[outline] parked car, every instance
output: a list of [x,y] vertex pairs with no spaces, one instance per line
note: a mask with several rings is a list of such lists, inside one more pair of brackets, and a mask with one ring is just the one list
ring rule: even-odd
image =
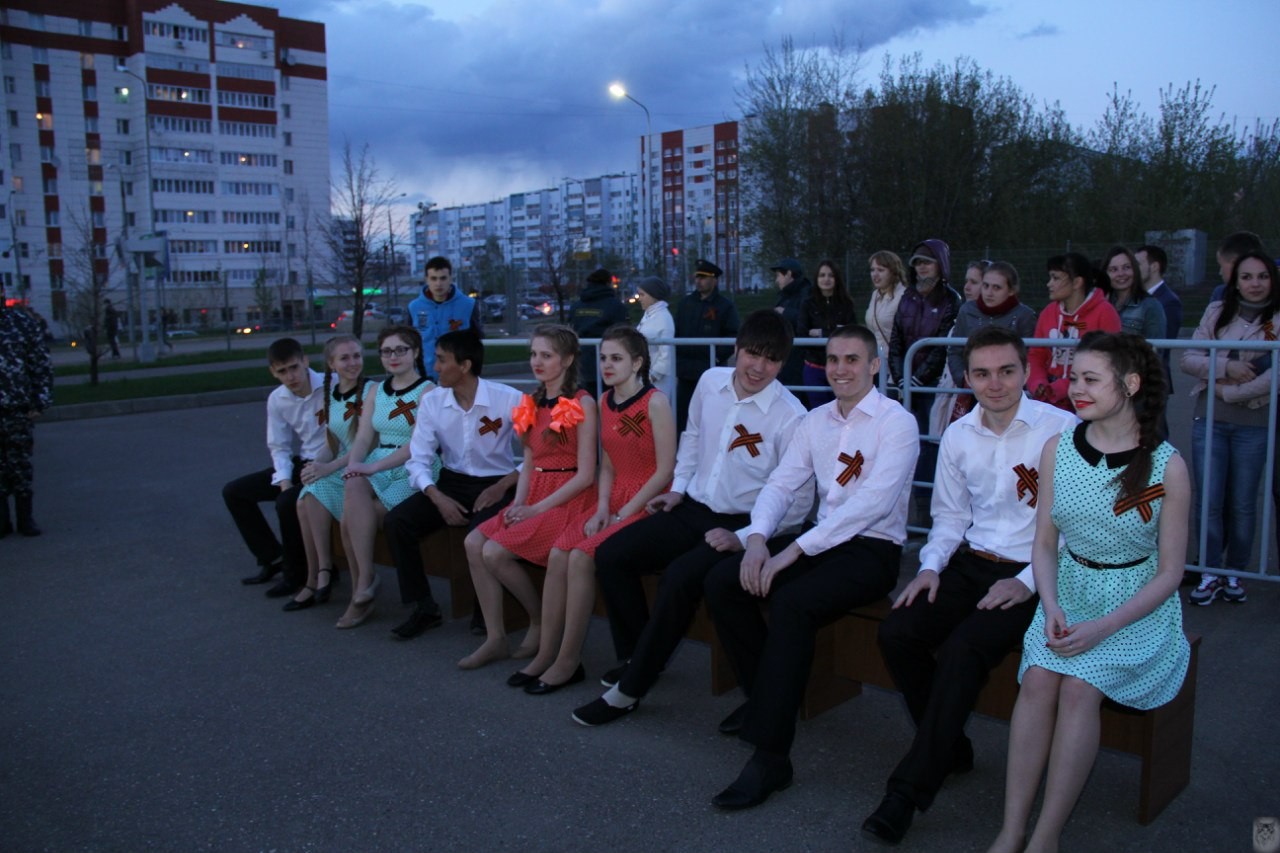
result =
[[385,312],[388,323],[396,325],[410,325],[410,320],[407,308],[400,307],[387,308]]
[[[366,308],[364,312],[362,334],[376,334],[386,327],[389,323],[387,314],[375,308]],[[350,310],[343,310],[331,326],[335,332],[353,334],[353,322],[354,312]]]
[[485,320],[498,321],[503,320],[506,310],[507,300],[505,295],[499,294],[492,294],[481,299]]

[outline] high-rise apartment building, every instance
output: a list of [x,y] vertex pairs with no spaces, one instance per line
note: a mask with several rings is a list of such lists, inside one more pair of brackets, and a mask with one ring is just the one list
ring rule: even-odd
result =
[[[277,9],[212,0],[10,0],[0,10],[0,115],[0,166],[5,190],[0,245],[10,244],[9,262],[0,261],[11,296],[22,296],[64,333],[76,331],[89,278],[108,275],[113,301],[143,308],[153,323],[161,307],[172,322],[188,325],[269,318],[278,312],[285,321],[305,311],[308,281],[325,273],[323,232],[329,209],[327,76],[324,25],[280,16]],[[158,268],[137,263],[141,249],[160,249]]]

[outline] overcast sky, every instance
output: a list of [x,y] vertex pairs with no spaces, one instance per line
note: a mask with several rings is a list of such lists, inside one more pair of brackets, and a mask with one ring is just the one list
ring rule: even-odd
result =
[[921,52],[928,64],[967,56],[1043,101],[1060,101],[1073,125],[1091,127],[1103,110],[1113,84],[1130,91],[1150,115],[1156,114],[1161,87],[1197,80],[1217,87],[1218,110],[1245,123],[1275,119],[1280,101],[1280,3],[1275,0],[1162,0],[1077,0],[1052,2],[952,0],[783,0],[697,0],[681,3],[619,0],[278,0],[281,14],[327,24],[331,143],[369,144],[382,172],[405,194],[404,211],[424,199],[444,206],[495,199],[512,192],[550,186],[564,178],[634,170],[645,114],[630,101],[614,101],[606,89],[618,79],[652,112],[654,132],[737,118],[735,90],[764,47],[790,35],[799,47],[830,44],[835,32],[862,46],[866,60],[863,83],[872,86],[884,56]]

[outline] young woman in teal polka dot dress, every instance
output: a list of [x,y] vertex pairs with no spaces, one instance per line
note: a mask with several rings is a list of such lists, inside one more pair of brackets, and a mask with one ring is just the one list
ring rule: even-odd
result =
[[[1190,490],[1187,467],[1174,449],[1157,435],[1166,395],[1162,362],[1142,336],[1093,332],[1081,339],[1070,373],[1070,397],[1083,423],[1046,444],[1040,463],[1040,489],[1033,568],[1042,601],[1024,639],[1020,694],[1012,717],[1003,827],[991,851],[1056,850],[1062,830],[1094,763],[1099,742],[1101,702],[1106,698],[1144,711],[1172,700],[1183,683],[1189,660],[1177,589],[1185,566]],[[1048,771],[1042,808],[1031,838],[1023,840],[1045,765]],[[1066,546],[1058,548],[1060,531]]]

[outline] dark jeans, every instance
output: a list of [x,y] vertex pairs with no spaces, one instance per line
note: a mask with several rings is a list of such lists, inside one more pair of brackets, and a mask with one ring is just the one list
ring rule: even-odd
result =
[[[748,515],[718,513],[700,502],[686,498],[669,512],[661,512],[628,526],[601,543],[596,552],[597,580],[606,605],[617,659],[632,661],[620,688],[630,696],[642,696],[652,684],[685,633],[702,599],[702,581],[708,569],[725,556],[705,544],[705,532],[718,527],[735,530],[748,524]],[[648,608],[641,579],[644,574],[663,573],[652,618]]]
[[[283,491],[271,482],[275,469],[269,468],[230,481],[223,488],[224,501],[245,543],[259,564],[265,568],[284,556],[284,579],[301,587],[306,581],[307,565],[296,505],[301,489],[300,471],[303,461],[295,457],[291,474],[292,488]],[[277,540],[258,504],[274,502],[281,538]]]
[[[445,526],[445,522],[433,501],[424,493],[419,491],[411,495],[386,514],[384,528],[389,548],[396,564],[402,603],[433,601],[421,556],[420,541],[429,534]],[[441,469],[436,488],[466,508],[471,508],[482,491],[500,480],[502,476],[476,477]],[[494,515],[510,503],[515,492],[511,488],[502,500],[478,512],[471,512],[466,519],[468,531]]]
[[987,560],[961,548],[940,575],[935,603],[930,604],[925,594],[918,595],[912,604],[891,611],[878,630],[878,643],[887,666],[905,700],[917,731],[910,748],[889,779],[888,790],[903,794],[922,810],[929,807],[953,764],[954,748],[964,736],[964,727],[991,669],[1020,644],[1038,603],[1035,596],[1008,609],[979,610],[975,607],[996,581],[1015,576],[1024,566]]
[[[886,540],[857,537],[814,556],[804,556],[774,577],[768,597],[761,599],[741,588],[739,574],[742,553],[725,558],[712,569],[705,582],[705,596],[720,639],[749,700],[741,738],[767,752],[787,755],[794,739],[796,722],[811,670],[817,630],[854,608],[884,598],[896,584],[902,547]],[[769,552],[776,554],[796,537],[779,537],[769,541]],[[767,623],[761,604],[768,610]]]

